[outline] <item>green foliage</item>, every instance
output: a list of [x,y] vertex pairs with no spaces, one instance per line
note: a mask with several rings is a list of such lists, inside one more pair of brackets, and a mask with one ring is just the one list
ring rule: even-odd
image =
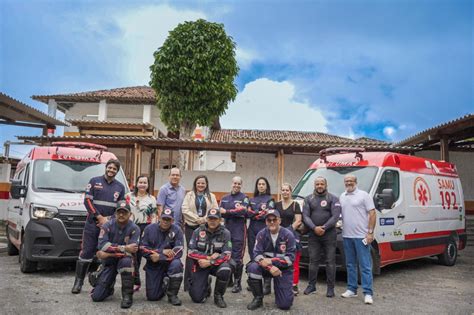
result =
[[231,37],[226,35],[223,24],[213,23],[200,19],[193,22],[186,22],[178,25],[175,29],[171,31],[163,46],[154,52],[155,63],[151,66],[151,78],[150,85],[155,90],[157,97],[157,105],[161,112],[161,119],[170,131],[192,132],[196,124],[203,126],[210,126],[216,118],[225,113],[229,102],[235,99],[237,92],[234,79],[239,70],[235,57],[235,43]]

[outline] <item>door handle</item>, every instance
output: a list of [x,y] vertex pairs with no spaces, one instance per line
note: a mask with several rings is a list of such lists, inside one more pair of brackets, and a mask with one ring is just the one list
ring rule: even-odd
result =
[[20,209],[20,206],[14,206],[14,209]]
[[405,215],[401,214],[400,214],[396,217],[399,219],[404,219],[405,217]]

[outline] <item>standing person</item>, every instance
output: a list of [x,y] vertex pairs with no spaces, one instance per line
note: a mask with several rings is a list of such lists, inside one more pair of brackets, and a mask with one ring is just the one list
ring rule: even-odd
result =
[[231,258],[232,246],[230,233],[225,227],[220,224],[221,217],[219,209],[211,209],[208,214],[206,224],[201,226],[195,230],[189,245],[189,251],[188,256],[194,260],[191,283],[190,282],[189,292],[191,299],[196,303],[204,303],[210,295],[210,275],[214,275],[216,279],[214,291],[214,303],[221,308],[228,307],[223,298],[232,272],[229,262]]
[[[131,219],[140,229],[140,235],[142,235],[145,228],[150,224],[156,222],[157,218],[157,207],[155,198],[150,194],[149,187],[149,181],[148,177],[142,175],[137,177],[133,192],[128,193],[125,198],[131,207]],[[142,256],[142,252],[138,250],[136,257],[134,280],[134,291],[138,291],[141,286],[141,282],[139,270],[140,268]]]
[[100,302],[109,296],[113,294],[115,281],[118,272],[121,274],[122,286],[122,297],[121,308],[130,308],[133,303],[133,280],[132,273],[134,270],[133,264],[134,260],[132,255],[136,253],[138,249],[139,228],[130,220],[131,210],[127,202],[124,200],[118,203],[116,211],[116,216],[104,224],[101,229],[98,241],[98,249],[97,256],[101,261],[103,269],[91,294],[91,297],[94,302]]
[[[209,210],[217,208],[218,206],[217,200],[214,194],[210,192],[208,178],[204,175],[200,175],[195,178],[193,185],[193,189],[185,195],[182,205],[182,213],[184,218],[185,226],[184,230],[187,244],[188,247],[194,231],[196,229],[201,225],[206,223],[206,216]],[[184,279],[185,279],[184,286],[184,291],[188,291],[189,282],[191,278],[191,270],[193,262],[192,258],[186,257]]]
[[249,285],[253,294],[253,299],[251,303],[247,305],[247,309],[254,310],[263,306],[263,295],[262,277],[266,276],[273,277],[275,283],[274,287],[275,291],[275,301],[278,307],[283,310],[287,310],[293,305],[294,295],[292,291],[293,269],[296,248],[294,235],[291,231],[280,226],[281,220],[278,210],[270,209],[266,215],[266,227],[257,234],[257,240],[254,251],[255,257],[247,266],[248,280]]
[[151,224],[145,228],[140,249],[144,254],[144,257],[148,260],[145,266],[146,278],[146,296],[148,300],[153,301],[161,299],[166,292],[170,304],[177,306],[182,304],[177,295],[183,278],[183,268],[181,260],[184,242],[181,228],[173,224],[174,220],[174,215],[171,209],[165,209],[162,214],[159,222]]
[[303,209],[303,216],[305,224],[309,228],[308,249],[310,258],[309,269],[309,283],[304,292],[305,296],[316,292],[316,285],[318,272],[321,259],[321,255],[323,252],[326,259],[325,270],[326,268],[327,290],[326,296],[330,298],[334,297],[334,293],[336,270],[336,252],[337,232],[335,226],[340,216],[341,210],[340,204],[338,198],[327,191],[327,182],[325,178],[319,176],[314,181],[314,189],[313,193],[305,198]]
[[[254,192],[254,197],[250,199],[250,205],[248,211],[248,216],[250,220],[248,231],[248,250],[251,261],[254,257],[254,251],[256,236],[258,232],[265,228],[265,216],[268,210],[274,209],[274,200],[271,195],[271,191],[269,181],[264,177],[259,177],[256,181]],[[271,293],[271,277],[265,277],[264,282],[264,294],[267,295]]]
[[157,199],[158,216],[160,217],[163,209],[172,209],[174,213],[174,221],[178,226],[182,226],[182,215],[181,208],[185,194],[185,188],[180,184],[181,176],[181,172],[179,168],[171,168],[169,174],[169,182],[165,184],[160,188]]
[[299,281],[299,277],[300,271],[299,264],[301,256],[301,251],[300,238],[298,230],[302,222],[302,214],[300,204],[292,199],[292,186],[288,183],[283,183],[281,187],[281,194],[282,200],[275,204],[275,209],[280,213],[281,217],[281,226],[288,229],[292,231],[295,237],[296,245],[296,250],[294,266],[293,279],[293,292],[296,296],[299,292],[298,285]]
[[245,250],[245,245],[247,232],[246,221],[247,209],[249,205],[249,199],[245,194],[241,192],[242,183],[242,177],[237,176],[232,179],[231,193],[222,197],[220,205],[220,211],[223,218],[225,218],[225,227],[231,232],[232,250],[232,259],[234,264],[235,264],[233,273],[234,275],[234,284],[232,289],[232,293],[237,293],[242,290],[241,283],[241,279],[243,271],[243,258]]
[[113,215],[118,201],[124,199],[125,187],[118,181],[114,178],[120,169],[120,161],[112,159],[106,163],[104,175],[92,178],[87,185],[85,192],[84,204],[88,213],[83,233],[80,253],[76,265],[76,272],[74,284],[71,291],[74,295],[80,293],[83,285],[85,276],[97,250],[98,239],[100,231],[100,227],[106,223],[109,217]]
[[361,280],[364,296],[365,294],[364,302],[367,304],[373,304],[372,271],[371,244],[374,239],[374,231],[376,220],[375,206],[373,200],[368,193],[357,188],[357,177],[352,174],[347,174],[344,179],[346,191],[341,194],[340,201],[342,209],[344,254],[345,254],[347,274],[347,289],[341,296],[345,298],[353,297],[357,296],[358,279],[357,270],[358,265],[361,272]]

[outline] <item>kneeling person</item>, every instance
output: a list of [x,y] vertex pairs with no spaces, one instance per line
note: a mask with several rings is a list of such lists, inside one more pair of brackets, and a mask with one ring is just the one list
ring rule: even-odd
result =
[[252,301],[247,307],[251,311],[263,306],[263,290],[262,277],[270,276],[274,279],[275,302],[280,309],[287,310],[292,306],[294,295],[292,290],[293,276],[293,263],[295,258],[296,244],[293,233],[289,230],[280,226],[281,220],[279,212],[272,209],[267,212],[265,221],[267,226],[257,234],[254,250],[254,259],[247,265],[248,282],[254,297]]
[[109,296],[113,294],[115,281],[118,272],[121,274],[122,282],[122,297],[121,308],[129,308],[133,303],[133,279],[132,274],[134,270],[133,261],[133,254],[137,252],[138,248],[138,241],[140,233],[139,227],[129,220],[130,216],[130,207],[124,200],[119,202],[115,213],[115,217],[105,223],[101,228],[98,241],[98,249],[97,256],[101,261],[103,268],[96,285],[93,290],[91,296],[93,301],[98,302],[102,301]]
[[232,246],[230,232],[220,224],[221,215],[219,209],[211,209],[208,214],[206,224],[201,226],[195,230],[189,244],[188,257],[194,260],[192,271],[189,293],[192,300],[196,303],[204,303],[210,295],[209,275],[215,275],[216,281],[214,292],[214,301],[217,306],[224,308],[227,306],[223,298],[231,275],[231,268],[229,262],[231,256]]
[[174,212],[170,209],[165,209],[162,214],[159,222],[150,225],[145,228],[142,243],[141,250],[147,262],[144,268],[146,273],[146,295],[148,300],[153,301],[161,299],[166,293],[168,297],[168,301],[173,305],[180,306],[181,302],[177,296],[183,277],[183,267],[181,260],[183,249],[183,234],[180,228],[174,224]]

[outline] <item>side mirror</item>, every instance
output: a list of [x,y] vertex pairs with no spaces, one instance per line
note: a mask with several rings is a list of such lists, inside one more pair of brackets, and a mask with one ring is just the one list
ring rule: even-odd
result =
[[391,209],[395,201],[395,199],[393,195],[393,190],[388,188],[383,190],[381,194],[376,194],[375,199],[376,208],[379,210],[387,209]]
[[12,198],[15,199],[24,198],[26,195],[26,186],[21,184],[21,180],[12,180],[11,182],[10,193]]

